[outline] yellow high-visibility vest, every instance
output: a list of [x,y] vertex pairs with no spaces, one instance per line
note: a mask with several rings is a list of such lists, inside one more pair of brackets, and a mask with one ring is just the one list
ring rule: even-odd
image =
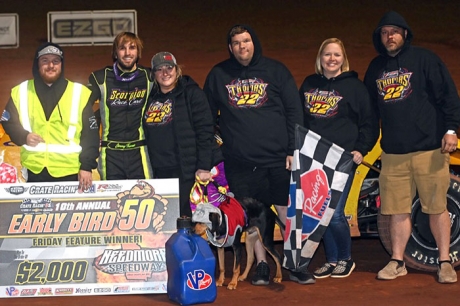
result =
[[61,177],[78,173],[80,168],[79,156],[82,149],[80,145],[80,140],[82,128],[82,123],[81,114],[89,99],[90,94],[90,90],[80,84],[69,81],[65,91],[47,122],[43,108],[36,93],[33,80],[27,80],[13,88],[11,96],[19,114],[20,121],[25,130],[39,134],[46,141],[34,147],[26,145],[21,146],[21,164],[26,168],[32,172],[38,174],[46,167],[51,175],[55,177]]

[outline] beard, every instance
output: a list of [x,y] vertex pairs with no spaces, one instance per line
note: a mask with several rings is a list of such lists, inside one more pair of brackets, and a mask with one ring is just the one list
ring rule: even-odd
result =
[[386,48],[387,50],[388,55],[393,56],[397,55],[401,50],[403,48],[399,47],[395,47],[397,48]]
[[126,72],[131,71],[132,71],[135,66],[137,62],[137,58],[135,61],[133,61],[131,65],[127,66],[122,62],[118,60],[117,59],[117,63],[121,70]]
[[388,55],[393,56],[397,55],[402,49],[404,45],[404,41],[400,42],[396,42],[393,44],[389,44],[385,46],[385,47],[387,51]]
[[58,80],[61,75],[61,73],[60,72],[53,75],[52,76],[45,74],[45,72],[40,71],[40,75],[43,80],[46,84],[52,84]]

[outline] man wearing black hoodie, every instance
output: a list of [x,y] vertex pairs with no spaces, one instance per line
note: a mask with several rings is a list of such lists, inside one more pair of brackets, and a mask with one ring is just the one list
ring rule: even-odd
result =
[[[227,37],[230,58],[214,66],[207,77],[204,88],[215,121],[220,127],[223,142],[222,149],[225,159],[225,170],[231,191],[238,197],[253,197],[268,205],[274,204],[282,222],[286,220],[291,165],[294,148],[294,129],[296,124],[302,125],[303,121],[302,109],[295,82],[290,72],[282,63],[262,56],[262,49],[256,33],[248,25],[235,25],[230,30]],[[270,272],[266,259],[266,252],[259,241],[255,251],[257,262],[256,274],[252,280],[253,285],[268,285]],[[293,271],[290,278],[302,284],[314,283],[314,277],[306,271]]]
[[2,124],[5,130],[15,144],[22,146],[20,156],[22,165],[27,171],[27,181],[32,182],[65,181],[79,181],[81,191],[89,188],[92,183],[92,169],[96,169],[99,146],[99,136],[97,122],[89,99],[91,92],[86,87],[68,80],[64,78],[64,56],[63,51],[58,45],[51,43],[45,43],[38,48],[35,54],[32,71],[34,79],[25,81],[13,88],[5,110],[9,113],[10,119]]
[[411,210],[412,200],[417,190],[420,198],[423,212],[429,214],[430,227],[439,251],[438,283],[453,283],[457,281],[457,275],[451,264],[449,255],[450,233],[450,221],[447,209],[446,196],[450,181],[449,172],[449,153],[457,148],[457,138],[456,131],[460,124],[460,100],[454,83],[447,69],[438,56],[428,50],[410,45],[414,34],[402,16],[395,12],[388,12],[383,16],[373,34],[373,43],[379,55],[369,65],[364,81],[380,116],[382,132],[382,170],[380,176],[381,197],[382,201],[381,214],[391,215],[390,224],[392,255],[390,262],[378,274],[377,278],[387,280],[408,274],[403,259],[406,246],[411,234]]

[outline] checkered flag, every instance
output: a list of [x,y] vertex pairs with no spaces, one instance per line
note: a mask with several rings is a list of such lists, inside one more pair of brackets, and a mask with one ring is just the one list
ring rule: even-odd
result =
[[308,266],[331,219],[346,183],[353,164],[353,155],[310,130],[297,125],[295,131],[295,148],[292,169],[289,200],[284,243],[284,267],[291,270],[298,270],[302,267]]

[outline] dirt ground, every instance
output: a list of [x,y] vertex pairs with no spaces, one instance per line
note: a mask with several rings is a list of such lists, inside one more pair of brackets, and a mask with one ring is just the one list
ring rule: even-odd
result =
[[[392,9],[402,13],[414,32],[414,44],[426,47],[437,53],[447,65],[459,89],[460,87],[460,63],[458,56],[460,49],[460,37],[458,33],[457,13],[460,6],[459,1],[399,0],[376,1],[356,0],[343,1],[339,0],[321,1],[299,0],[246,0],[221,1],[211,0],[190,1],[184,0],[154,1],[136,0],[93,1],[24,0],[1,3],[0,13],[19,13],[20,47],[16,49],[0,49],[0,61],[3,71],[0,80],[0,112],[8,100],[11,88],[32,76],[31,70],[34,51],[40,43],[47,40],[47,12],[56,11],[132,9],[137,10],[138,33],[144,42],[143,56],[140,63],[149,67],[151,57],[158,51],[170,51],[175,55],[185,74],[191,75],[200,85],[204,84],[205,77],[214,64],[228,57],[225,34],[234,23],[245,23],[251,25],[259,35],[265,55],[281,61],[287,65],[299,86],[306,76],[314,72],[314,62],[319,45],[325,38],[338,37],[344,41],[351,67],[362,78],[370,61],[376,54],[371,42],[371,34],[379,19],[387,10]],[[256,287],[247,282],[240,283],[236,292],[219,287],[216,305],[298,305],[459,305],[459,284],[449,285],[436,284],[434,275],[411,270],[408,276],[389,282],[375,281],[376,272],[385,264],[389,257],[382,247],[378,239],[354,239],[353,241],[353,256],[357,263],[356,272],[346,279],[324,279],[311,286],[301,286],[287,280],[288,273],[283,271],[285,281],[265,287]],[[172,305],[166,295],[127,295],[122,296],[73,297],[69,298],[37,298],[0,300],[0,305],[81,305],[87,303],[102,305],[124,304],[143,305]],[[111,46],[65,46],[65,75],[68,79],[86,84],[89,73],[111,63]],[[310,266],[315,267],[321,264],[324,257],[321,246]]]

